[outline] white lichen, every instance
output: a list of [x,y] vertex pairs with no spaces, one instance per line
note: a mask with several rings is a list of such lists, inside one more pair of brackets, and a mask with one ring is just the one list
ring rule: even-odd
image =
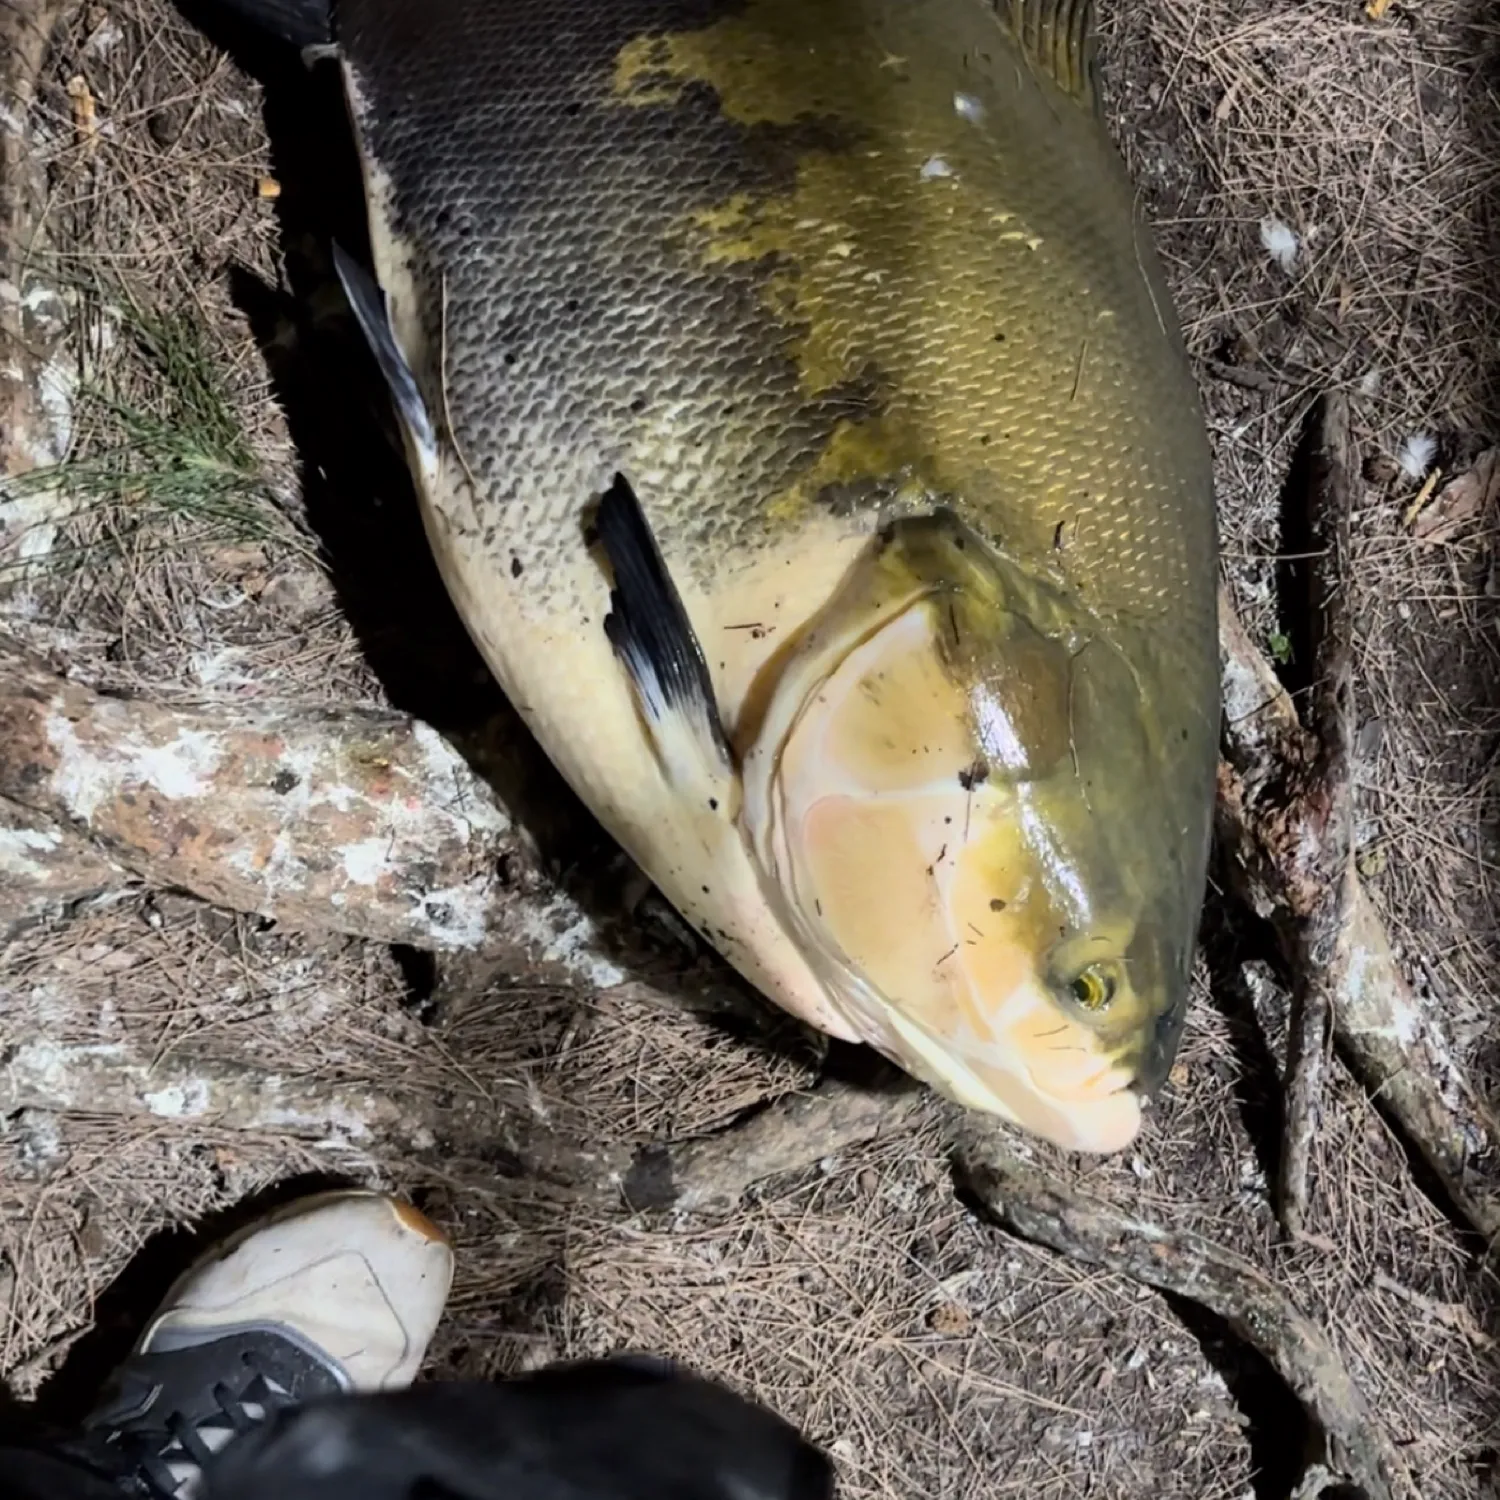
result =
[[488,882],[475,884],[430,890],[423,893],[421,907],[428,934],[434,945],[461,949],[478,947],[490,932],[490,920],[494,909]]
[[[116,1043],[75,1044],[69,1045],[45,1039],[16,1046],[6,1059],[3,1076],[9,1088],[0,1091],[0,1100],[8,1092],[20,1100],[39,1096],[51,1107],[67,1109],[87,1108],[90,1089],[78,1085],[95,1078],[95,1069],[86,1066],[80,1074],[80,1064],[102,1063],[122,1067],[127,1059],[126,1048]],[[45,1017],[36,1017],[38,1021],[45,1025]]]
[[927,159],[923,164],[920,170],[920,175],[923,180],[950,178],[955,175],[954,170],[944,158],[935,155]]
[[391,839],[374,838],[360,841],[344,848],[341,852],[340,864],[350,883],[373,888],[388,869]]
[[419,720],[413,723],[412,734],[421,758],[422,780],[429,796],[441,799],[437,805],[477,833],[509,834],[514,826],[498,804],[483,795],[472,795],[480,785],[458,751],[431,726]]
[[213,652],[194,652],[190,659],[190,669],[198,684],[205,687],[217,686],[227,688],[256,687],[263,680],[259,674],[242,670],[248,654],[243,647],[229,647]]
[[610,988],[625,981],[628,973],[601,954],[599,930],[593,920],[566,895],[558,893],[544,904],[527,908],[525,915],[517,925],[517,935],[536,950],[541,961],[555,963],[584,981],[600,989]]
[[33,880],[42,878],[46,873],[46,865],[39,857],[57,849],[61,842],[60,835],[50,831],[29,829],[0,828],[0,872]]
[[199,1078],[168,1085],[156,1091],[144,1092],[141,1100],[150,1114],[163,1118],[178,1119],[199,1117],[208,1112],[211,1096],[209,1085]]
[[49,713],[46,723],[47,740],[58,755],[53,788],[72,816],[86,822],[127,788],[149,786],[173,801],[205,796],[212,790],[212,775],[223,758],[219,737],[209,732],[183,729],[169,744],[153,745],[127,739],[105,756],[98,754],[79,739],[72,722],[60,712]]

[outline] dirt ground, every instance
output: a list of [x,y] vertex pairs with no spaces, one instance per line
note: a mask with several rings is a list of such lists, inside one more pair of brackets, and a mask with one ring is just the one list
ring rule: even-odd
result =
[[[0,952],[0,1042],[132,1043],[160,1060],[182,1045],[310,1079],[364,1083],[453,1113],[443,1152],[396,1151],[348,1134],[217,1130],[162,1109],[145,1124],[77,1107],[0,1118],[0,1367],[14,1392],[69,1412],[181,1257],[188,1232],[304,1183],[333,1176],[398,1185],[453,1231],[458,1279],[432,1368],[488,1375],[554,1357],[635,1346],[679,1356],[764,1398],[837,1455],[845,1496],[1281,1497],[1297,1474],[1297,1408],[1218,1326],[1125,1280],[1077,1266],[981,1224],[954,1198],[935,1106],[919,1129],[759,1186],[730,1215],[637,1215],[560,1204],[502,1169],[499,1118],[517,1103],[590,1139],[677,1139],[709,1132],[815,1079],[818,1060],[607,996],[474,981],[403,949],[295,934],[165,892],[139,892],[23,933]],[[1102,0],[1105,76],[1114,125],[1156,225],[1204,395],[1216,454],[1226,576],[1261,641],[1283,651],[1271,591],[1284,550],[1278,496],[1304,412],[1320,390],[1347,391],[1364,469],[1356,510],[1361,865],[1426,1006],[1487,1108],[1500,1090],[1500,934],[1489,881],[1500,860],[1492,771],[1498,742],[1496,515],[1487,508],[1419,541],[1412,529],[1425,478],[1460,474],[1500,432],[1500,27],[1482,0],[1397,0],[1374,19],[1360,0]],[[476,723],[499,703],[431,569],[398,455],[380,439],[379,393],[344,367],[356,339],[309,227],[317,187],[306,157],[341,166],[336,116],[297,103],[296,77],[256,58],[257,81],[164,0],[77,5],[48,61],[24,130],[47,166],[46,248],[22,293],[36,319],[67,330],[44,393],[57,427],[39,457],[71,465],[68,492],[0,491],[0,627],[96,686],[172,699],[393,705],[448,730]],[[1314,1165],[1313,1246],[1276,1248],[1265,1174],[1276,1134],[1278,1020],[1285,1008],[1265,942],[1214,894],[1182,1059],[1135,1152],[1057,1170],[1158,1223],[1195,1229],[1260,1256],[1332,1335],[1431,1500],[1495,1494],[1500,1447],[1500,1303],[1492,1277],[1418,1184],[1381,1116],[1336,1064]]]

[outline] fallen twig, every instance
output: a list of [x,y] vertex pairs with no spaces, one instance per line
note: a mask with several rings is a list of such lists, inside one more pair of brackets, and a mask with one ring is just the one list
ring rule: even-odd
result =
[[1274,376],[1265,371],[1246,366],[1232,364],[1220,361],[1208,360],[1206,364],[1207,370],[1217,378],[1242,389],[1260,392],[1274,392],[1277,388],[1278,382]]
[[1395,1450],[1375,1422],[1364,1397],[1328,1337],[1262,1270],[1236,1253],[1191,1233],[1169,1231],[1077,1193],[1014,1155],[994,1128],[976,1125],[962,1132],[957,1161],[958,1180],[988,1214],[1011,1232],[1079,1261],[1104,1267],[1155,1288],[1188,1299],[1216,1314],[1270,1362],[1305,1408],[1327,1447],[1322,1459],[1334,1472],[1360,1486],[1369,1500],[1388,1500],[1397,1493],[1414,1494]]

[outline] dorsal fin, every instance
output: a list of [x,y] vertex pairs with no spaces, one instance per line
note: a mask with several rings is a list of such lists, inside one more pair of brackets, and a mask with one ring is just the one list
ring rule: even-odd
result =
[[1050,77],[1064,92],[1092,111],[1100,109],[1096,63],[1097,41],[1093,0],[1001,0],[1000,10],[1033,67]]

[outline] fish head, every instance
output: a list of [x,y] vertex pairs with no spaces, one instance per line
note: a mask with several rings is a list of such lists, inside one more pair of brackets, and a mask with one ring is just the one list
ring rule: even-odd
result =
[[1185,784],[1181,760],[1163,750],[1174,726],[1158,722],[1127,632],[1105,630],[1064,589],[1009,562],[948,514],[892,526],[778,669],[745,749],[745,829],[770,896],[853,1029],[904,1067],[963,1104],[998,1114],[1066,1148],[1117,1152],[1137,1136],[1143,1107],[1174,1061],[1186,1006],[1207,851],[1212,785]]

